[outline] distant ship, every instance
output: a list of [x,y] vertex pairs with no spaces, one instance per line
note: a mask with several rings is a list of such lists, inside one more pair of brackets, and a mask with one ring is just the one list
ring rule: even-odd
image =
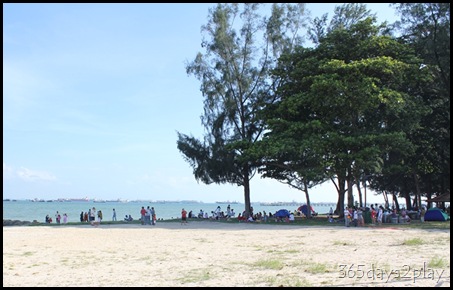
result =
[[260,202],[260,206],[296,206],[301,204],[298,202],[293,201],[291,202]]
[[107,201],[103,200],[101,200],[95,199],[97,200],[93,200],[93,202],[98,203],[104,203]]
[[74,202],[82,202],[80,201],[86,202],[91,200],[87,197],[84,198],[71,198],[67,199],[67,201]]
[[236,201],[217,201],[214,203],[221,204],[240,204],[240,202]]

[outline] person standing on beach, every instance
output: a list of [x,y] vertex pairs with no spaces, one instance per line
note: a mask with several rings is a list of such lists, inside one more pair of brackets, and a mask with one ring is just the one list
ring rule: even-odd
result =
[[145,224],[145,220],[146,210],[143,205],[140,212],[141,216],[141,225],[144,225]]
[[57,211],[55,215],[57,223],[58,224],[60,224],[60,220],[61,218],[60,213]]
[[100,209],[97,213],[98,219],[98,221],[100,224],[103,218],[102,212]]
[[345,207],[344,211],[344,215],[345,225],[347,227],[349,227],[349,217],[350,213],[349,212],[348,207]]
[[356,207],[354,205],[353,210],[353,224],[356,228],[358,225],[358,211]]
[[377,218],[376,220],[377,213],[373,205],[371,205],[371,214],[372,224],[375,225],[376,225],[376,222]]
[[420,214],[420,220],[423,224],[424,222],[424,218],[426,211],[425,206],[422,206]]
[[181,225],[183,224],[187,225],[187,211],[183,208],[182,207],[181,216]]
[[151,225],[151,210],[149,206],[148,205],[146,210],[145,217],[145,224],[147,225]]
[[94,222],[95,220],[96,214],[96,210],[94,206],[91,210],[90,215],[90,222]]
[[218,220],[220,218],[220,214],[221,208],[219,205],[214,212],[214,219]]
[[150,215],[151,220],[151,224],[154,225],[156,224],[156,213],[154,207],[151,207],[151,217]]
[[379,206],[378,214],[377,215],[377,219],[378,225],[381,225],[383,221],[383,207],[381,206]]
[[116,212],[114,208],[113,207],[113,212],[112,221],[117,221]]

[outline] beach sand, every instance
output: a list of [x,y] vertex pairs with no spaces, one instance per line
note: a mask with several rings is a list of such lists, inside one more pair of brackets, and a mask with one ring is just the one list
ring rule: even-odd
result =
[[450,286],[450,231],[413,229],[401,227],[377,227],[348,228],[337,226],[328,227],[268,224],[222,223],[211,221],[191,222],[186,226],[176,222],[158,222],[156,226],[144,226],[136,224],[91,226],[87,225],[50,227],[44,226],[23,226],[3,227],[3,286],[174,286],[178,287],[199,286],[265,286],[362,286],[415,287]]

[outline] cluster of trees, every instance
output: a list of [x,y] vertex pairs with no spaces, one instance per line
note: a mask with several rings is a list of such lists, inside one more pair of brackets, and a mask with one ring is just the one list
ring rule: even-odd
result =
[[[343,213],[345,197],[349,206],[354,205],[353,188],[357,188],[360,206],[364,205],[361,189],[370,188],[383,196],[387,203],[390,196],[398,209],[397,197],[405,197],[407,208],[420,207],[422,198],[447,192],[450,186],[450,3],[410,3],[392,4],[402,17],[394,24],[378,23],[365,4],[353,3],[337,6],[330,23],[326,15],[309,21],[304,4],[272,4],[270,17],[262,17],[259,12],[260,5],[255,3],[240,4],[219,4],[210,10],[208,24],[202,27],[206,37],[201,41],[206,53],[199,53],[194,61],[186,64],[186,71],[201,80],[201,91],[204,97],[204,113],[201,119],[206,132],[202,140],[178,132],[177,147],[193,169],[195,178],[205,183],[233,183],[244,188],[245,210],[248,215],[250,208],[250,181],[257,172],[264,178],[273,178],[303,192],[310,207],[309,189],[324,182],[333,182],[338,192],[337,213]],[[304,46],[300,35],[303,28],[314,45]]]

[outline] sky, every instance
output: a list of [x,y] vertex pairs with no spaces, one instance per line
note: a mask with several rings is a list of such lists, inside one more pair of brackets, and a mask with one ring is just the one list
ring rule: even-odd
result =
[[[177,148],[177,132],[201,138],[204,133],[200,118],[203,112],[203,98],[198,80],[186,73],[185,64],[193,60],[198,52],[202,52],[200,27],[208,22],[208,10],[216,4],[150,4],[57,4],[3,3],[3,197],[13,199],[45,199],[72,198],[148,200],[193,200],[205,202],[228,201],[244,202],[243,188],[229,184],[203,184],[195,179],[191,168]],[[306,201],[302,192],[271,179],[264,179],[257,175],[251,180],[251,202]],[[309,190],[311,202],[337,202],[337,193],[331,182]],[[378,15],[378,22],[397,20],[397,16],[388,3],[369,3],[366,7]],[[328,13],[330,17],[338,3],[310,4],[306,5],[313,17]],[[383,202],[383,198],[368,192],[367,202]]]

